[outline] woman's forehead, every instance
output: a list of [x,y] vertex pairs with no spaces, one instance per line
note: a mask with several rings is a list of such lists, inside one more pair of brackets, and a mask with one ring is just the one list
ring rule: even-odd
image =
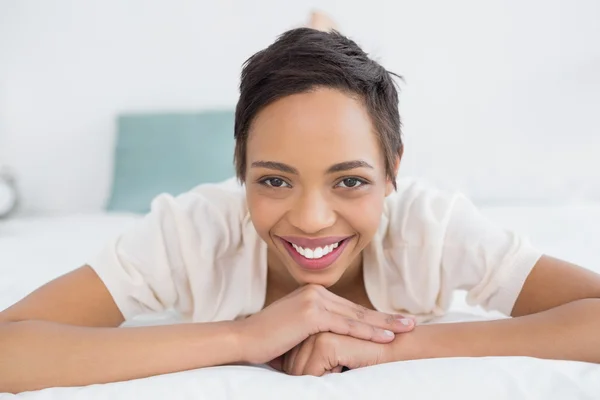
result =
[[360,101],[340,91],[332,89],[318,89],[310,92],[288,96],[281,99],[266,107],[257,116],[253,124],[248,140],[247,155],[249,163],[259,160],[276,158],[285,160],[296,159],[303,162],[319,163],[324,162],[328,164],[364,158],[367,162],[378,164],[379,152],[378,141],[368,113]]

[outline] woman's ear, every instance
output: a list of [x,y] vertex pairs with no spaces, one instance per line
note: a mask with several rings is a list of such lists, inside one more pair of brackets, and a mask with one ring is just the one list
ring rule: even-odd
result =
[[[401,160],[403,153],[404,146],[402,146],[396,159],[394,169],[394,179],[397,177],[399,170]],[[395,189],[395,182],[390,178],[388,178],[386,184],[386,191],[385,195],[387,196],[391,194]]]

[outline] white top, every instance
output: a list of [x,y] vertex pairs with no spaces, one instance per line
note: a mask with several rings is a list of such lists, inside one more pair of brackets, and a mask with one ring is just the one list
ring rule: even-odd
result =
[[[246,204],[244,187],[232,179],[218,184],[205,184],[177,197],[162,195],[153,200],[151,212],[132,229],[115,239],[89,264],[104,282],[126,319],[142,314],[175,309],[188,321],[201,322],[237,319],[260,311],[265,301],[267,269],[267,247],[253,227]],[[467,302],[509,315],[526,278],[541,254],[523,238],[494,224],[482,216],[464,196],[435,189],[413,179],[401,178],[398,182],[398,190],[386,198],[380,228],[363,253],[363,268],[366,291],[373,306],[380,311],[411,315],[422,321],[444,314],[450,304],[454,289],[468,290]]]

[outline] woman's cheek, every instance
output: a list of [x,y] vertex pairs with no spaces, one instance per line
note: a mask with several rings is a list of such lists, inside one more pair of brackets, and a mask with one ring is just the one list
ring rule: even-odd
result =
[[264,239],[269,236],[269,233],[280,218],[278,215],[280,211],[281,205],[276,201],[264,196],[252,195],[248,197],[248,206],[255,228],[259,234]]
[[355,199],[347,204],[345,208],[345,217],[348,223],[352,226],[364,236],[368,235],[372,236],[376,231],[380,225],[381,215],[383,207],[383,202],[382,197],[370,192],[369,194]]

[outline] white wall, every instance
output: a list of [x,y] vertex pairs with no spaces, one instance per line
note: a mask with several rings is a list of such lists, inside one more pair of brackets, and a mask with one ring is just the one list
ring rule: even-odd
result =
[[508,1],[444,0],[418,1],[283,1],[118,0],[90,1],[0,0],[0,158],[16,168],[27,211],[99,211],[108,196],[112,171],[115,114],[128,111],[181,110],[235,106],[240,65],[251,54],[269,44],[281,31],[303,23],[311,7],[318,6],[334,15],[344,31],[377,56],[389,68],[405,76],[401,104],[408,144],[405,170],[458,186],[481,201],[528,201],[600,199],[600,166],[596,156],[600,151],[600,123],[596,120],[600,104],[600,2],[593,0]]
[[269,27],[257,15],[256,22],[246,2],[200,1],[149,1],[145,0],[77,1],[45,1],[27,0],[3,2],[0,12],[1,104],[4,127],[2,146],[8,154],[8,161],[17,169],[28,209],[57,210],[70,209],[92,210],[100,208],[108,195],[111,172],[110,153],[114,140],[114,115],[120,111],[192,109],[235,105],[240,64],[254,51],[271,41],[273,34],[286,28],[280,21]]

